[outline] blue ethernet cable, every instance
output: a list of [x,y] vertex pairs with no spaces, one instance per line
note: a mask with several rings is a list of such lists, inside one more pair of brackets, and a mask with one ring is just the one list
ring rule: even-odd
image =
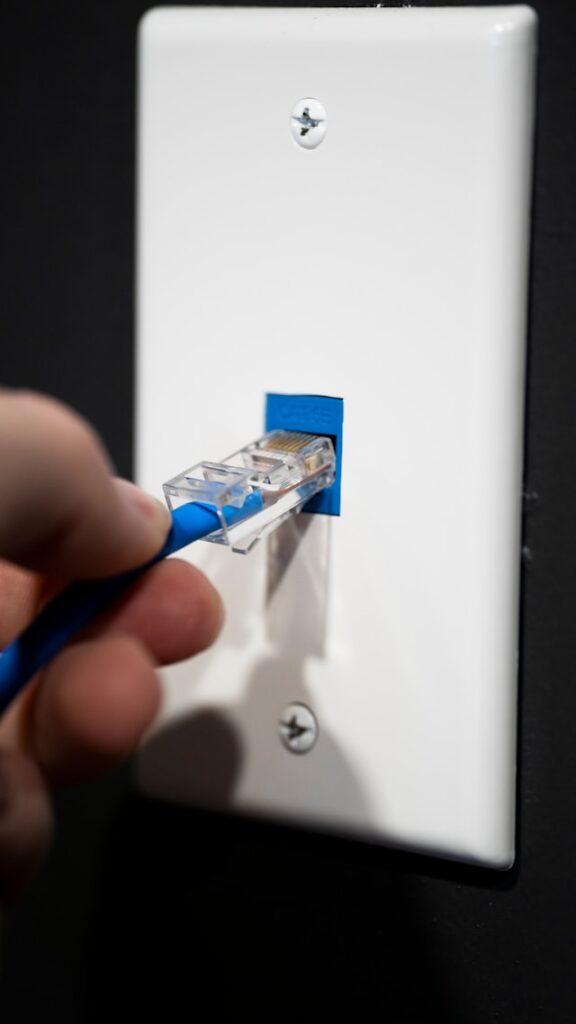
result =
[[[190,502],[172,510],[172,524],[165,544],[155,557],[143,565],[112,578],[75,582],[47,604],[32,622],[0,655],[0,715],[5,710],[35,673],[46,664],[72,639],[75,634],[123,594],[125,590],[153,565],[179,550],[219,529],[221,524],[217,509],[208,505]],[[247,497],[242,508],[224,507],[221,511],[228,526],[233,526],[236,521],[255,514],[263,508],[260,494],[255,493]]]
[[165,495],[172,514],[172,524],[165,544],[155,557],[142,566],[108,579],[75,582],[45,606],[34,620],[0,655],[0,715],[5,710],[35,673],[44,666],[86,625],[113,602],[152,565],[201,538],[215,539],[227,544],[235,551],[247,553],[258,539],[292,513],[300,511],[319,491],[334,485],[336,457],[331,440],[326,436],[276,429],[241,449],[223,463],[202,462],[164,484]]

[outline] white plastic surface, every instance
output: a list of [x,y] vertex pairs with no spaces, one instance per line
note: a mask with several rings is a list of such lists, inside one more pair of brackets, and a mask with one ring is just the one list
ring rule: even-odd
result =
[[[342,396],[345,416],[341,518],[302,517],[247,557],[203,543],[188,552],[223,591],[227,625],[215,649],[166,672],[162,715],[139,756],[138,775],[144,791],[163,798],[270,817],[503,868],[514,856],[516,704],[525,328],[535,17],[527,6],[453,9],[160,9],[145,16],[140,39],[137,454],[139,483],[161,496],[161,483],[195,461],[220,458],[262,433],[264,396],[267,391]],[[277,722],[293,701],[311,707],[318,721],[319,738],[310,753],[294,756],[280,741]],[[326,134],[318,148],[304,149],[292,138],[291,113],[303,97],[316,98],[326,110]]]

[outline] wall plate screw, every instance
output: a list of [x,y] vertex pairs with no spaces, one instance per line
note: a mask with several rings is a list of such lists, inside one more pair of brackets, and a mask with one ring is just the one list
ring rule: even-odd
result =
[[316,148],[323,140],[326,133],[327,124],[325,107],[317,100],[309,96],[298,101],[293,110],[290,121],[291,133],[297,144],[303,148],[310,149]]
[[311,709],[301,703],[291,703],[284,710],[280,718],[278,728],[280,737],[285,747],[293,753],[303,754],[309,752],[315,744],[318,737],[319,731],[317,720]]

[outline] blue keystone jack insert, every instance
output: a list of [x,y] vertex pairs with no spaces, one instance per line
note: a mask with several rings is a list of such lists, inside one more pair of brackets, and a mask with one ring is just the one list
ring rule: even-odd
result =
[[313,395],[294,395],[273,393],[266,396],[265,432],[277,429],[282,429],[329,436],[334,444],[336,455],[335,479],[333,485],[316,495],[304,508],[305,512],[333,515],[340,515],[341,495],[341,476],[343,413],[343,402],[341,398]]

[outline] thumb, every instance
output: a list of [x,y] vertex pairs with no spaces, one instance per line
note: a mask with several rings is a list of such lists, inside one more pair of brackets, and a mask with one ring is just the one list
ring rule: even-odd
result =
[[53,830],[52,811],[47,791],[39,771],[32,761],[18,753],[0,750],[0,904],[5,905],[17,897],[31,880],[48,852]]
[[107,455],[92,428],[72,411],[50,399],[29,393],[0,391],[0,556],[27,568],[65,580],[112,575],[146,562],[160,550],[170,527],[170,517],[166,508],[134,487],[113,479]]

